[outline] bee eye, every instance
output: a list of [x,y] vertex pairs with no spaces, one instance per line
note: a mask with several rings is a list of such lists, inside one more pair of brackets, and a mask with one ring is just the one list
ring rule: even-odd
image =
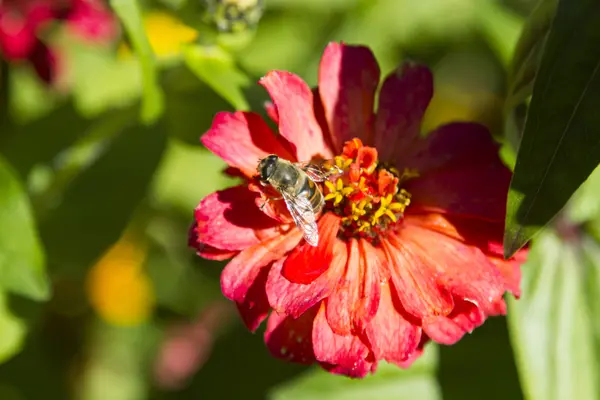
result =
[[258,167],[258,171],[260,175],[260,179],[263,181],[267,181],[268,178],[272,175],[276,165],[279,156],[274,155],[270,155],[265,158],[261,160]]

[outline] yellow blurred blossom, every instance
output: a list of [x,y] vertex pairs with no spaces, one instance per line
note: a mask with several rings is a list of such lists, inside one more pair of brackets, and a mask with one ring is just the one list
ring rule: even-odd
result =
[[[159,11],[150,11],[144,17],[144,27],[151,47],[155,55],[159,58],[170,58],[178,55],[183,44],[191,43],[197,39],[198,35],[198,31],[188,26],[172,15]],[[132,53],[126,44],[122,44],[119,50],[120,56],[128,56]]]
[[143,268],[147,253],[146,247],[130,235],[126,234],[111,248],[110,248],[90,270],[87,279],[87,292],[89,300],[93,308],[100,317],[110,324],[121,326],[133,326],[145,322],[152,313],[154,305],[154,293],[150,279],[146,274]]

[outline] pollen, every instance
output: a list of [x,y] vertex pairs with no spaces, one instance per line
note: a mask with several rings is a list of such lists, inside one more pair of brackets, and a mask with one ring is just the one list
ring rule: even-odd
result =
[[411,194],[402,187],[406,182],[419,176],[419,172],[415,169],[405,168],[401,170],[379,162],[376,149],[363,145],[359,139],[354,139],[345,143],[343,153],[334,158],[335,165],[342,171],[335,181],[325,181],[325,193],[326,209],[341,216],[342,224],[339,236],[345,239],[353,238],[364,238],[374,243],[387,232],[397,229],[401,223],[405,211],[411,201]]

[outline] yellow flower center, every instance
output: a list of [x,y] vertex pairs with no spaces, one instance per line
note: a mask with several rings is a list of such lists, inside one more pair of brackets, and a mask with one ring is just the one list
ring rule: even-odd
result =
[[396,168],[379,163],[376,150],[371,147],[363,146],[361,140],[355,139],[346,143],[343,153],[335,158],[335,164],[343,173],[334,181],[325,181],[325,192],[326,210],[333,212],[342,217],[342,225],[340,231],[341,237],[347,238],[356,237],[365,238],[373,242],[377,242],[378,238],[399,224],[403,215],[411,200],[411,194],[406,190],[400,187],[402,183],[419,176],[418,171],[409,169],[399,172]]

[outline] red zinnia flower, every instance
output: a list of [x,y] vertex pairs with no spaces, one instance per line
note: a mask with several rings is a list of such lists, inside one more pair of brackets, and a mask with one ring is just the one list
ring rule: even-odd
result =
[[80,38],[104,43],[113,40],[118,33],[118,24],[116,19],[101,0],[0,0],[0,54],[10,61],[21,61],[26,60],[31,63],[40,78],[47,83],[53,82],[57,74],[57,56],[40,38],[40,31],[50,22],[56,20],[66,20],[66,27],[78,34]]
[[[386,77],[379,93],[377,114],[373,109],[381,72],[369,48],[333,43],[328,46],[320,63],[318,88],[313,91],[295,74],[274,70],[260,80],[272,98],[266,110],[280,129],[276,136],[258,114],[247,112],[219,113],[201,142],[230,165],[229,172],[244,177],[244,184],[208,195],[197,207],[189,241],[201,257],[219,260],[233,257],[222,273],[221,282],[224,295],[235,302],[248,328],[254,332],[271,310],[264,339],[273,355],[303,364],[317,362],[330,371],[360,378],[376,368],[379,359],[408,367],[421,353],[423,344],[429,339],[450,345],[484,322],[489,315],[505,314],[504,291],[519,296],[520,264],[524,261],[525,251],[508,261],[502,260],[502,240],[506,196],[511,174],[498,158],[497,147],[484,127],[470,123],[454,123],[442,126],[423,139],[419,134],[421,120],[433,93],[432,73],[424,66],[408,62]],[[320,239],[316,248],[305,243],[298,228],[291,222],[282,201],[273,201],[261,212],[260,186],[255,183],[257,161],[271,153],[292,161],[332,157],[344,174],[323,186],[327,204],[318,222]]]

